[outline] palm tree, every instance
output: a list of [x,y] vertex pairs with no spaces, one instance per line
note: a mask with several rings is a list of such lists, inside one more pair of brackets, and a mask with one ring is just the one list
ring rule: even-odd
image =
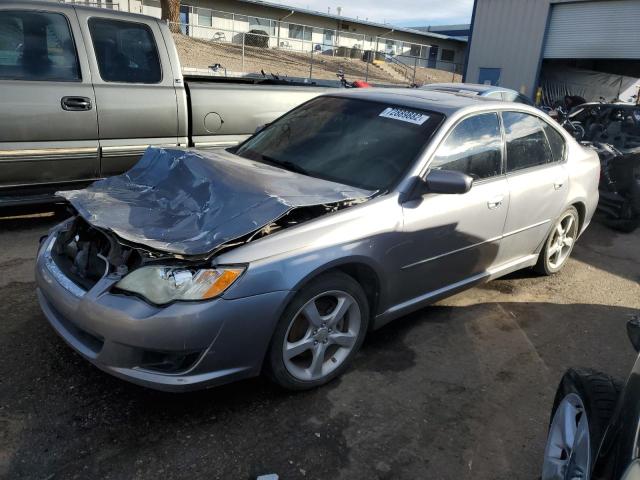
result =
[[161,18],[169,22],[170,30],[178,34],[180,31],[180,0],[161,0]]

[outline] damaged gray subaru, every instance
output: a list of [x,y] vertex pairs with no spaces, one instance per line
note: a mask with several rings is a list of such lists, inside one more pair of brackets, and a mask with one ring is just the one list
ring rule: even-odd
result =
[[467,95],[402,89],[368,89],[320,96],[291,111],[232,149],[207,151],[153,148],[127,173],[98,181],[83,190],[60,192],[75,212],[41,241],[36,268],[39,303],[50,324],[71,347],[102,370],[126,380],[159,390],[180,391],[209,387],[265,373],[278,384],[293,391],[317,387],[342,374],[353,361],[368,331],[451,294],[522,268],[532,268],[546,276],[560,270],[591,219],[598,200],[599,161],[595,153],[582,147],[543,113],[525,105],[492,101]]

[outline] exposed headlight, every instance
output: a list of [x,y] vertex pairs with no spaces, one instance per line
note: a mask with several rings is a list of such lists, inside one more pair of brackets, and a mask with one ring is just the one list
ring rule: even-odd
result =
[[132,271],[115,285],[119,289],[138,294],[156,304],[165,304],[175,300],[201,300],[210,299],[220,295],[236,281],[245,269],[240,267],[221,267],[209,269],[201,269],[197,270],[179,267],[148,266]]

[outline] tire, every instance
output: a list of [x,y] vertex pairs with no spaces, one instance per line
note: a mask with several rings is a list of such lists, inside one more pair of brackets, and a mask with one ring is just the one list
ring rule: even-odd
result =
[[[534,271],[541,275],[551,275],[556,273],[561,270],[572,251],[578,236],[579,216],[575,207],[571,206],[563,212],[555,223],[553,228],[546,239],[535,266]],[[563,230],[563,226],[568,226],[570,216],[572,219],[571,224],[562,237],[559,237],[559,228]],[[556,248],[560,249],[556,263],[553,259],[556,253],[550,253]],[[563,237],[566,241],[571,240],[571,244],[567,246],[564,242],[558,243]]]
[[[274,331],[265,362],[265,373],[276,383],[285,389],[294,390],[304,390],[314,388],[327,383],[342,374],[349,366],[361,346],[369,326],[370,314],[367,298],[360,284],[351,277],[341,272],[331,272],[314,279],[301,289],[286,308]],[[292,354],[296,345],[300,345],[300,353],[290,358],[285,358],[285,352]],[[348,309],[341,318],[337,318],[341,305]],[[314,311],[320,315],[307,315],[306,311]],[[340,345],[337,340],[348,343],[348,346]],[[319,371],[317,359],[322,363]],[[315,317],[315,324],[309,319]],[[326,326],[321,322],[326,319]]]
[[[550,422],[541,480],[550,480],[566,478],[579,478],[588,479],[600,445],[617,403],[621,389],[621,383],[606,374],[588,369],[569,369],[563,376],[556,392]],[[577,424],[576,431],[569,435],[561,435],[567,419]],[[563,442],[562,438],[570,438],[575,443],[569,448]],[[580,408],[565,410],[571,404]],[[574,416],[566,416],[565,411],[574,412]],[[588,432],[588,442],[583,439]],[[586,421],[582,416],[586,414]]]

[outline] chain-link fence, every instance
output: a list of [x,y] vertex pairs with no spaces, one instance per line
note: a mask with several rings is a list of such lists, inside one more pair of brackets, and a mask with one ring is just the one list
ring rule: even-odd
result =
[[[361,79],[377,83],[404,84],[461,81],[462,64],[444,60],[444,49],[441,53],[439,47],[403,41],[383,36],[373,36],[351,32],[317,27],[253,16],[183,5],[180,23],[172,25],[183,66],[189,69],[206,70],[211,66],[216,65],[217,74],[261,74],[325,80],[335,79],[336,70],[344,70],[346,78]],[[143,4],[142,13],[157,14],[155,4],[147,0]]]
[[[185,72],[230,75],[262,74],[267,76],[305,78],[316,80],[336,80],[336,72],[342,71],[349,80],[358,79],[381,84],[419,84],[439,82],[461,82],[462,65],[452,62],[445,62],[429,58],[430,46],[397,42],[391,45],[388,39],[380,38],[372,40],[350,34],[329,32],[324,28],[321,35],[307,34],[289,25],[258,25],[247,22],[240,26],[234,19],[229,19],[230,25],[207,25],[190,23],[170,24]],[[417,51],[420,55],[410,55]]]

